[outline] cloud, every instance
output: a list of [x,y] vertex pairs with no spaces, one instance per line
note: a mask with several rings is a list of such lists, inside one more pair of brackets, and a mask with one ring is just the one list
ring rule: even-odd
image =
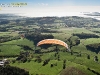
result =
[[38,5],[43,6],[48,6],[48,3],[38,3]]
[[7,7],[1,9],[3,10],[0,10],[0,13],[24,13],[20,15],[24,15],[32,17],[36,17],[49,16],[64,16],[73,15],[77,15],[81,14],[77,12],[100,12],[99,8],[100,10],[100,6],[54,6],[56,7],[46,6],[49,4],[43,3],[38,3],[37,5],[40,7],[35,6],[37,7],[30,7],[32,8],[27,7],[29,8],[23,7],[19,7],[13,8],[15,7],[5,8]]

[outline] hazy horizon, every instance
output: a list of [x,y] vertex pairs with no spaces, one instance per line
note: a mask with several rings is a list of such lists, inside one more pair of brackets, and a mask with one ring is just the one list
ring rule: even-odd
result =
[[[10,1],[6,0],[2,0],[4,1],[0,1],[0,6],[1,4],[0,9],[0,13],[14,13],[19,14],[24,16],[33,17],[53,16],[59,16],[57,17],[65,16],[69,16],[73,15],[71,16],[83,15],[79,12],[100,12],[100,0],[48,0],[50,1],[44,0],[8,0]],[[27,5],[23,5],[20,7],[12,6],[11,4],[14,3],[27,3]],[[4,4],[5,4],[5,6],[1,5]],[[10,7],[7,6],[10,5]]]

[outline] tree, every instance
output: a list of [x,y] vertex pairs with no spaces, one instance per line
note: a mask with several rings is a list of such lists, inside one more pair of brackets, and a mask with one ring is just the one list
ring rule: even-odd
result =
[[63,63],[63,69],[67,68],[66,67],[66,63]]
[[3,52],[1,50],[0,48],[0,52]]
[[98,62],[98,57],[96,56],[94,56],[94,61]]
[[90,59],[90,55],[87,55],[87,59]]

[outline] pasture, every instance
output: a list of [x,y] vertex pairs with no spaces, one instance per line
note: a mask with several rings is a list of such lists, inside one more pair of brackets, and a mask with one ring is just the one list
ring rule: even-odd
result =
[[[74,67],[87,75],[96,75],[96,73],[94,73],[91,71],[87,69],[89,68],[94,71],[99,73],[100,75],[100,68],[99,70],[100,64],[100,54],[97,54],[88,50],[87,51],[86,45],[95,43],[99,43],[100,39],[98,38],[92,38],[82,39],[78,39],[80,40],[80,44],[74,46],[73,45],[71,49],[73,52],[72,56],[70,52],[66,52],[64,47],[60,46],[58,46],[59,50],[58,54],[55,57],[55,51],[50,52],[46,52],[46,51],[50,51],[55,49],[55,46],[52,46],[46,49],[44,49],[40,50],[45,52],[41,54],[34,53],[34,50],[36,50],[36,49],[40,49],[40,47],[38,47],[35,49],[34,43],[34,42],[27,39],[22,39],[21,37],[21,39],[9,41],[8,42],[0,43],[0,51],[1,49],[0,55],[19,55],[20,51],[25,51],[24,49],[17,45],[24,45],[28,46],[33,49],[29,51],[33,53],[33,56],[33,57],[29,63],[28,61],[24,63],[17,61],[14,63],[11,62],[10,65],[13,66],[14,66],[25,69],[25,70],[29,71],[30,75],[61,75],[65,69],[63,69],[63,61],[66,60],[66,69],[68,69],[72,67]],[[65,41],[67,44],[68,39],[72,36],[73,37],[72,34],[75,33],[95,33],[91,31],[84,28],[76,28],[72,27],[74,28],[68,28],[52,29],[54,30],[61,31],[61,33],[49,33],[53,35],[55,39],[59,39]],[[39,57],[43,60],[40,63],[36,62],[35,63],[36,56],[41,56]],[[50,60],[47,65],[43,66],[43,62],[47,59],[51,59]],[[98,56],[98,62],[95,62],[94,60],[94,56]],[[15,60],[16,60],[16,58],[10,59],[9,57],[10,61]],[[90,59],[87,59],[87,55],[90,55]],[[51,64],[57,64],[52,67],[51,68]],[[74,37],[73,39],[72,37],[72,40],[76,38]],[[49,34],[47,33],[42,33],[45,34]],[[58,61],[58,57],[59,55],[59,59]],[[81,55],[81,56],[79,55],[80,53]],[[9,33],[4,33],[7,34]],[[74,73],[73,71],[72,73]]]

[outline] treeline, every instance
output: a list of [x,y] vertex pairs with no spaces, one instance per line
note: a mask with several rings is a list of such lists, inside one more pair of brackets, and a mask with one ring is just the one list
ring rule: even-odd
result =
[[[28,24],[33,24],[38,23],[39,25],[48,24],[53,24],[55,20],[55,17],[40,17],[36,18],[26,18],[25,21],[25,25]],[[21,20],[20,19],[20,21],[21,21]]]
[[14,57],[12,58],[17,57],[19,56],[17,55],[5,55],[1,54],[0,57],[1,58],[7,58]]
[[94,34],[84,33],[75,33],[77,34],[73,34],[73,36],[77,36],[81,39],[92,38],[99,38],[99,36]]
[[5,27],[0,27],[0,32],[5,32],[9,30]]
[[15,36],[15,37],[7,35],[8,36],[0,36],[0,43],[7,42],[8,41],[20,39],[20,37],[19,36]]
[[92,44],[86,45],[87,50],[91,50],[93,52],[99,53],[100,51],[100,43],[96,43]]
[[22,49],[27,50],[34,50],[32,48],[26,45],[18,45],[16,46],[20,46]]
[[0,75],[29,75],[29,72],[23,69],[17,68],[19,67],[13,67],[8,65],[3,67],[1,65],[0,68]]
[[44,39],[53,39],[55,37],[51,34],[47,34],[35,33],[27,33],[29,34],[25,34],[25,37],[29,40],[33,41],[35,46],[36,46],[38,42]]
[[100,31],[94,31],[92,32],[99,33],[100,33]]
[[4,24],[8,24],[10,21],[6,19],[0,21],[0,25]]

